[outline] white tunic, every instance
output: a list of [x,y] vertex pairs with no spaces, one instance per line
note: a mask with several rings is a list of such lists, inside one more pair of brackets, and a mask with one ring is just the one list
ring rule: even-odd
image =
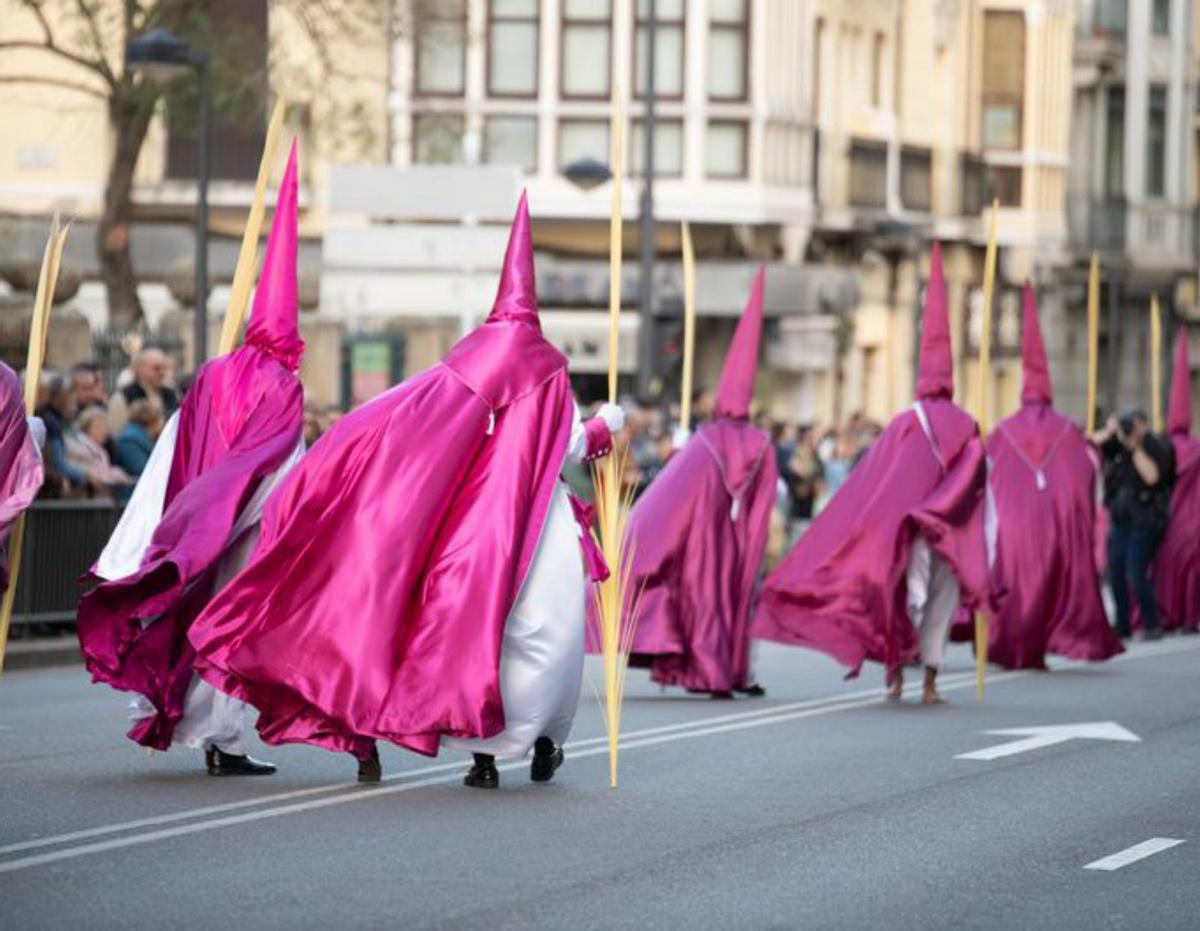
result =
[[[504,731],[488,739],[474,740],[443,738],[442,746],[506,758],[521,758],[530,752],[537,738],[545,736],[561,747],[568,737],[579,701],[584,661],[585,605],[587,590],[580,546],[580,531],[571,508],[565,483],[559,480],[556,485],[537,550],[519,596],[506,623],[502,641],[499,681],[506,723]],[[575,406],[567,457],[580,462],[586,454],[587,440],[578,410]]]
[[[114,532],[97,562],[96,575],[105,580],[120,579],[135,573],[161,519],[176,441],[179,415],[177,411],[167,422]],[[173,743],[201,750],[211,745],[231,754],[244,755],[243,736],[246,724],[244,703],[221,693],[195,675],[185,698],[184,714],[175,729]],[[220,591],[244,566],[258,538],[262,510],[268,497],[304,454],[304,444],[302,439],[280,467],[260,484],[232,527],[225,552],[218,563],[213,593]],[[130,704],[130,717],[134,720],[154,715],[153,705],[140,694]],[[156,618],[143,620],[143,626],[149,626]]]

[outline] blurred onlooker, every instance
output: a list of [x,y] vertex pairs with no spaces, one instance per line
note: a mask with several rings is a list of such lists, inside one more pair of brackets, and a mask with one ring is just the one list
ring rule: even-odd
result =
[[172,415],[180,406],[180,394],[168,382],[173,370],[173,363],[163,351],[156,347],[145,347],[138,351],[131,362],[132,380],[114,392],[109,402],[109,427],[113,436],[119,436],[129,417],[129,410],[135,400],[152,400],[162,412],[164,418]]
[[70,460],[67,450],[67,439],[74,431],[72,424],[75,412],[75,404],[68,380],[62,373],[46,370],[42,375],[41,390],[44,400],[35,413],[43,420],[46,429],[44,494],[51,497],[59,497],[85,493],[88,486],[88,477],[84,470]]
[[802,432],[782,473],[788,485],[791,506],[788,533],[788,548],[794,545],[810,524],[814,515],[815,504],[821,490],[822,466],[817,455],[813,431],[809,429]]
[[[164,411],[152,399],[142,398],[129,403],[127,422],[115,439],[116,455],[114,463],[135,481],[142,474],[149,459],[155,443],[165,424]],[[127,501],[132,491],[130,486],[116,489],[117,500]]]
[[845,481],[857,460],[858,449],[853,436],[848,427],[843,427],[832,434],[832,442],[828,453],[820,457],[821,466],[822,492],[817,502],[816,510],[819,512],[838,490]]
[[101,366],[94,362],[82,362],[73,366],[70,371],[71,388],[77,408],[82,411],[92,407],[98,407],[103,410],[108,410],[108,395]]
[[1104,503],[1111,521],[1108,539],[1108,561],[1111,587],[1117,611],[1116,631],[1123,639],[1131,636],[1131,590],[1137,599],[1145,639],[1157,639],[1163,635],[1158,620],[1155,590],[1150,577],[1153,562],[1167,525],[1170,499],[1176,468],[1174,448],[1169,442],[1151,432],[1147,415],[1142,411],[1134,409],[1120,418],[1110,417],[1105,427],[1091,437],[1104,456]]
[[84,408],[75,421],[76,430],[66,437],[67,458],[85,472],[93,498],[113,500],[117,490],[132,484],[131,478],[121,469],[113,465],[107,448],[109,436],[106,411],[97,404]]
[[320,438],[324,431],[322,422],[323,416],[322,407],[310,401],[305,403],[303,410],[303,438],[306,448],[309,448]]

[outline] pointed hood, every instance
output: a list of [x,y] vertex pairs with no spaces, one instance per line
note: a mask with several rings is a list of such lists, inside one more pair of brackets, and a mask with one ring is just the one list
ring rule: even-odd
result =
[[254,346],[273,356],[294,372],[298,368],[305,346],[298,333],[297,212],[298,189],[297,174],[297,147],[293,141],[283,179],[280,186],[270,233],[244,343]]
[[495,304],[486,322],[521,322],[531,325],[540,331],[536,291],[536,284],[527,197],[524,190],[521,195],[511,229]]
[[950,398],[953,394],[953,362],[945,284],[940,243],[935,240],[931,252],[930,269],[922,320],[918,378],[916,394],[918,399],[939,397]]
[[1026,280],[1023,292],[1022,349],[1023,375],[1023,386],[1021,399],[1023,404],[1053,404],[1053,391],[1043,339],[1037,312],[1036,300],[1031,284]]
[[726,356],[714,403],[714,416],[743,420],[748,418],[754,391],[762,329],[765,277],[765,265],[760,265],[753,280],[751,291]]
[[1188,352],[1188,339],[1186,327],[1180,326],[1177,332],[1176,345],[1168,412],[1167,427],[1167,435],[1176,435],[1189,436],[1191,424],[1191,383]]

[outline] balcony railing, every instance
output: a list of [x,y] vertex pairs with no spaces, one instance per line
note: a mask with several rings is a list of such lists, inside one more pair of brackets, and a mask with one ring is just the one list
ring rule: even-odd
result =
[[1127,228],[1127,204],[1124,198],[1092,198],[1077,196],[1068,199],[1068,233],[1072,245],[1084,251],[1095,251],[1103,253],[1121,253],[1125,251]]
[[1074,196],[1068,200],[1068,229],[1072,246],[1079,251],[1096,251],[1110,255],[1123,256],[1142,264],[1187,266],[1196,263],[1197,215],[1194,207],[1157,202],[1130,205],[1124,198],[1089,199],[1083,196]]
[[888,148],[886,143],[855,139],[850,141],[849,152],[849,202],[852,206],[885,209],[887,205],[887,172]]

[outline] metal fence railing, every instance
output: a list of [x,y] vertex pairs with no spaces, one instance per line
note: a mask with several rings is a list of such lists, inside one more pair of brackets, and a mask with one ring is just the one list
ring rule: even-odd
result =
[[27,510],[21,566],[14,603],[13,625],[15,633],[20,633],[21,625],[44,623],[73,622],[79,597],[84,590],[79,580],[93,565],[119,520],[121,509],[107,502],[84,500],[45,500],[36,502]]

